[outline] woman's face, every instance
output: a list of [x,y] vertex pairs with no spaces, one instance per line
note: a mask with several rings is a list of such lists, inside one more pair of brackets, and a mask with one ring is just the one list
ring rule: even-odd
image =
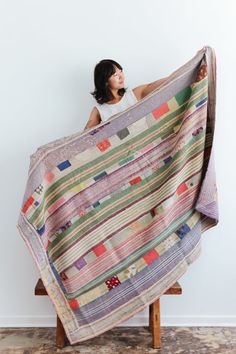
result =
[[108,82],[110,88],[113,89],[120,89],[124,87],[124,76],[123,71],[118,68],[115,65],[115,73],[109,77]]

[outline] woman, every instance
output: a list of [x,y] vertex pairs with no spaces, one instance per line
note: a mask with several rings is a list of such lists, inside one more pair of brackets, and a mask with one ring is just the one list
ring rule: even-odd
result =
[[134,89],[126,88],[124,86],[124,76],[123,69],[120,64],[113,60],[109,59],[103,59],[95,66],[94,73],[94,78],[95,90],[91,93],[96,100],[95,105],[92,110],[88,121],[84,129],[98,125],[102,121],[106,121],[109,117],[126,109],[146,96],[162,84],[167,78],[160,79],[151,83],[138,86]]

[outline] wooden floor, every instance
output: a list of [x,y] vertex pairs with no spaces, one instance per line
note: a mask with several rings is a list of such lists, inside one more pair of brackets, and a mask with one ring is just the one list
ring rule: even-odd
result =
[[55,328],[0,328],[0,354],[42,354],[65,353],[75,354],[77,353],[86,354],[128,354],[132,353],[137,354],[151,353],[172,354],[236,354],[236,327],[162,327],[162,331],[161,335],[162,341],[162,349],[151,349],[151,335],[147,327],[117,327],[96,337],[76,345],[70,346],[69,345],[62,349],[57,349],[55,345]]

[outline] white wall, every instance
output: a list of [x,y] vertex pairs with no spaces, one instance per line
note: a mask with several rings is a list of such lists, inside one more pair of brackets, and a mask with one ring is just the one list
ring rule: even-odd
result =
[[[235,165],[236,142],[235,133],[236,126],[235,103],[235,65],[236,43],[234,36],[236,5],[234,1],[174,0],[157,1],[123,0],[118,1],[104,0],[95,1],[29,0],[0,0],[0,117],[1,121],[0,158],[1,197],[0,210],[1,219],[0,276],[0,326],[55,325],[54,307],[47,297],[34,297],[33,292],[38,273],[32,258],[17,230],[16,225],[25,188],[29,164],[29,157],[40,145],[83,129],[94,102],[89,92],[93,90],[93,70],[96,63],[103,58],[113,58],[123,66],[127,85],[133,87],[156,80],[169,74],[190,59],[205,45],[210,45],[215,49],[217,60],[217,110],[215,144],[215,156],[219,201],[220,221],[218,226],[205,232],[202,238],[202,254],[195,263],[191,265],[180,281],[183,287],[183,296],[162,296],[162,325],[236,325],[236,286],[235,191],[236,170]],[[123,324],[146,325],[148,313],[146,309]]]

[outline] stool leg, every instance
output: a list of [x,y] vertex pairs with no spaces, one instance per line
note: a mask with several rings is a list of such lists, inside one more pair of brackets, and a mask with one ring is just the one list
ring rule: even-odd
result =
[[153,327],[152,329],[152,314],[153,306],[151,303],[149,306],[149,329],[152,334]]
[[56,346],[59,348],[63,348],[65,345],[66,338],[66,334],[63,326],[59,317],[57,315],[57,319],[56,336]]
[[152,308],[151,313],[151,318],[152,336],[152,346],[154,349],[161,348],[161,336],[160,329],[161,331],[160,324],[160,299],[159,297],[152,305],[151,303]]

